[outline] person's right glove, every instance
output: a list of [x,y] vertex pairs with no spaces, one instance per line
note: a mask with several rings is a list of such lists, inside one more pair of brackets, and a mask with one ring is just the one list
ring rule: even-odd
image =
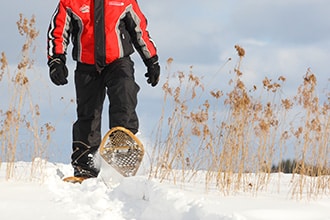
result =
[[146,72],[145,77],[148,77],[147,82],[153,86],[153,87],[157,85],[159,81],[160,73],[160,66],[158,61],[158,57],[156,56],[145,62],[147,66],[147,74]]
[[65,64],[65,58],[61,58],[61,56],[54,56],[56,57],[51,57],[48,62],[50,79],[54,84],[58,86],[60,85],[64,85],[68,83],[67,76],[68,78],[68,70]]

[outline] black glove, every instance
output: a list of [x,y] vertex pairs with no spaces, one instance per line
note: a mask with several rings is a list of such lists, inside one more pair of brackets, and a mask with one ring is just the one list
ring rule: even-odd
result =
[[147,74],[146,72],[145,77],[148,77],[147,82],[153,86],[153,87],[157,85],[159,81],[160,72],[160,68],[158,60],[158,58],[157,56],[152,58],[146,62],[145,62],[147,66]]
[[61,58],[59,55],[58,57],[54,57],[49,59],[48,63],[49,69],[49,73],[51,81],[56,85],[64,85],[68,83],[67,76],[68,78],[68,70],[65,64],[65,58]]

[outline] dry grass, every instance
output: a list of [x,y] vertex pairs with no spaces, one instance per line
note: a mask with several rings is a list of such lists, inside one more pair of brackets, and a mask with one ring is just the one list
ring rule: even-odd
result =
[[[266,189],[270,179],[274,163],[281,161],[291,152],[295,160],[300,161],[294,169],[294,173],[292,181],[292,197],[300,198],[305,195],[312,197],[330,192],[330,174],[328,169],[330,165],[329,138],[330,133],[329,98],[324,103],[320,103],[315,91],[316,87],[316,76],[308,69],[295,97],[283,97],[281,92],[286,80],[283,75],[275,79],[264,78],[261,89],[254,85],[252,89],[247,89],[242,79],[241,63],[245,55],[245,50],[236,44],[238,60],[234,70],[235,76],[228,82],[232,89],[227,92],[219,90],[206,90],[201,78],[193,74],[192,68],[188,74],[181,72],[171,73],[170,68],[173,59],[169,58],[167,68],[169,74],[167,80],[163,86],[164,100],[162,115],[155,138],[155,142],[150,171],[150,177],[156,177],[162,180],[169,179],[175,182],[183,182],[191,181],[198,170],[205,170],[206,189],[215,182],[218,189],[226,195],[240,191],[246,191],[254,193]],[[294,114],[300,117],[289,117]]]
[[[1,83],[8,85],[9,104],[5,109],[1,109],[0,140],[1,138],[0,165],[2,161],[6,161],[6,179],[13,178],[15,169],[15,163],[18,157],[24,155],[30,155],[33,163],[31,171],[31,177],[33,177],[34,173],[42,167],[42,160],[35,160],[38,158],[46,158],[47,148],[50,139],[50,135],[54,128],[48,123],[40,127],[38,120],[41,115],[38,104],[34,104],[33,98],[30,92],[30,85],[28,73],[31,72],[34,63],[33,56],[35,48],[33,44],[39,33],[35,27],[35,18],[33,15],[30,19],[24,18],[21,13],[17,24],[19,34],[24,38],[24,43],[20,52],[21,56],[15,71],[10,71],[5,52],[1,52],[1,72],[0,77]],[[22,143],[20,139],[21,135],[31,135],[31,143]]]
[[[172,73],[170,67],[174,59],[169,58],[167,64],[168,78],[163,86],[164,96],[162,113],[156,133],[151,159],[150,176],[181,183],[193,181],[198,171],[203,170],[205,174],[206,189],[216,187],[226,195],[242,191],[257,193],[262,190],[267,189],[275,163],[282,161],[290,154],[295,162],[292,168],[291,194],[293,198],[299,199],[305,196],[311,198],[330,193],[330,153],[329,149],[330,137],[330,93],[322,104],[316,92],[317,80],[315,74],[308,68],[294,97],[282,97],[281,91],[286,79],[283,75],[275,79],[263,78],[261,88],[255,85],[251,88],[247,88],[242,78],[241,64],[246,53],[241,46],[235,45],[238,59],[233,71],[234,75],[229,81],[230,91],[224,91],[204,86],[203,79],[193,74],[193,66],[188,73],[180,72]],[[54,127],[49,123],[39,126],[40,109],[33,99],[30,92],[29,73],[34,64],[33,55],[35,49],[33,43],[38,35],[35,25],[35,18],[27,19],[21,15],[17,25],[19,33],[24,39],[20,59],[14,72],[10,70],[5,52],[1,53],[0,83],[8,85],[9,105],[4,109],[0,109],[0,138],[1,142],[0,155],[0,167],[2,161],[7,161],[7,179],[14,177],[14,164],[22,153],[29,153],[33,162],[31,177],[43,167],[44,162],[36,158],[47,158],[47,149]],[[20,143],[21,133],[31,135],[31,143]],[[278,166],[276,172],[282,172],[283,166]],[[18,151],[19,145],[27,145]],[[230,57],[225,65],[232,61]]]

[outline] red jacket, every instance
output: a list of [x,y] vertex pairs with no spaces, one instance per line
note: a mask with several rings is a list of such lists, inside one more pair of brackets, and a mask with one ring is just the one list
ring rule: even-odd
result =
[[[147,25],[147,21],[140,9],[136,0],[101,0],[105,3],[96,9],[96,18],[94,18],[94,0],[60,0],[59,4],[52,17],[48,32],[48,58],[58,55],[66,55],[67,47],[69,43],[70,37],[73,44],[73,49],[72,53],[73,59],[79,62],[87,64],[95,64],[95,53],[104,53],[104,63],[108,64],[119,58],[130,55],[134,52],[133,45],[139,53],[146,64],[150,58],[156,57],[156,48],[146,29]],[[94,28],[97,17],[101,18],[104,22],[104,30],[98,30],[103,28]],[[103,39],[94,39],[94,36],[104,35]],[[102,46],[96,46],[99,49],[95,49],[95,42]]]

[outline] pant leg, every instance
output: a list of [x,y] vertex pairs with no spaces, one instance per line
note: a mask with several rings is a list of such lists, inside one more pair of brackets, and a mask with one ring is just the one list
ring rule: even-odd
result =
[[77,120],[73,126],[73,146],[72,144],[73,151],[71,159],[72,159],[72,165],[75,171],[74,176],[97,176],[99,171],[94,165],[93,161],[93,157],[98,148],[101,141],[101,120],[103,104],[105,97],[105,91],[106,91],[103,79],[101,75],[97,73],[94,67],[87,65],[79,65],[78,63],[75,73],[75,84],[77,104]]
[[110,128],[118,126],[124,127],[128,129],[133,133],[137,133],[139,126],[138,117],[136,112],[137,100],[137,95],[140,88],[135,81],[134,74],[134,64],[132,60],[128,57],[124,57],[114,62],[108,66],[105,70],[105,80],[107,88],[107,94],[110,102],[109,111],[109,117],[110,121],[109,124]]

